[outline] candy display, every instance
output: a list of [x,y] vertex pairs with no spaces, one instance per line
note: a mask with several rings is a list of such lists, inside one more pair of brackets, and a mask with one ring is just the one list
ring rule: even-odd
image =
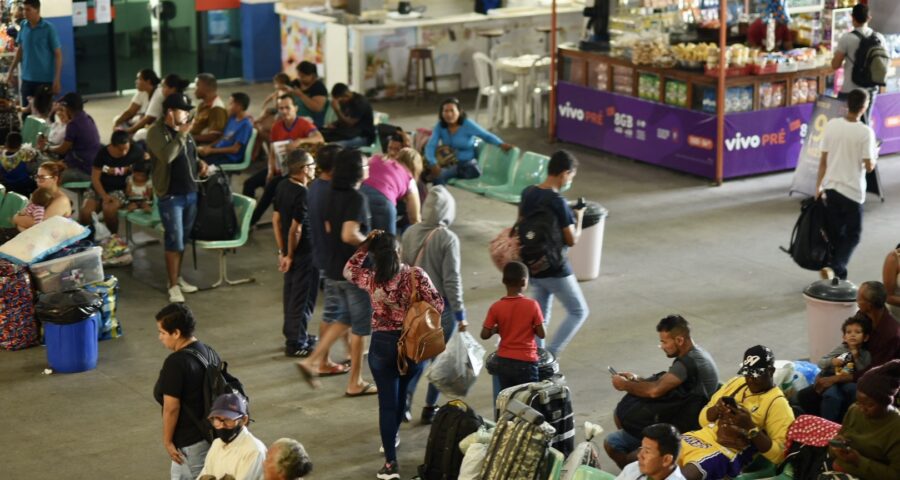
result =
[[639,75],[638,92],[638,96],[644,99],[654,101],[660,101],[660,80],[658,75],[644,73]]
[[630,95],[632,95],[634,69],[631,68],[618,66],[613,66],[613,91]]
[[681,107],[687,107],[687,85],[685,82],[673,80],[667,80],[665,86],[665,103]]
[[818,93],[817,89],[818,83],[817,79],[813,78],[796,78],[792,84],[791,105],[814,102]]
[[[725,113],[752,111],[753,107],[753,86],[745,87],[731,87],[726,90],[725,103]],[[706,113],[716,113],[716,92],[714,88],[705,88],[701,90],[701,100],[700,109]]]
[[776,108],[785,106],[785,90],[786,86],[784,82],[766,82],[759,85],[760,108],[765,109]]
[[608,64],[604,63],[598,63],[594,68],[592,75],[592,79],[593,87],[598,90],[603,91],[607,91],[608,79]]

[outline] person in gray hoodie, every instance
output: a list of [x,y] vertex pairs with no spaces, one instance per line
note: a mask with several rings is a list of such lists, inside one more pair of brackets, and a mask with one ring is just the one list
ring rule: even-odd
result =
[[[418,266],[424,269],[443,298],[445,306],[441,322],[447,342],[458,324],[461,332],[467,327],[460,265],[461,261],[460,242],[456,234],[449,229],[455,218],[456,208],[455,199],[444,186],[432,186],[423,205],[422,221],[408,228],[403,235],[401,243],[401,252],[402,262],[411,266]],[[434,386],[429,384],[421,419],[422,424],[430,424],[436,414],[439,392]],[[419,378],[418,375],[410,381],[407,391],[407,410],[405,414],[406,422],[411,420],[410,406]]]

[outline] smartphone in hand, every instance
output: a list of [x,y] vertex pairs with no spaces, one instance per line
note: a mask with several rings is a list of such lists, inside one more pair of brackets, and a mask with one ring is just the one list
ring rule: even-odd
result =
[[842,439],[835,438],[830,440],[829,440],[828,444],[833,447],[840,449],[848,450],[850,449],[850,445],[847,441]]
[[734,398],[730,396],[723,396],[722,399],[723,403],[730,408],[734,410],[738,408],[737,404]]
[[619,375],[618,373],[613,367],[609,366],[607,367],[609,372],[612,376],[616,376]]

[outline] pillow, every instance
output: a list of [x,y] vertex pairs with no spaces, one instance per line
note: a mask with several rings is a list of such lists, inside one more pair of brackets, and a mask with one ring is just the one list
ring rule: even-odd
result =
[[54,216],[20,233],[16,237],[0,246],[0,258],[21,265],[26,265],[39,262],[48,256],[85,238],[91,233],[89,229],[70,219],[59,216]]

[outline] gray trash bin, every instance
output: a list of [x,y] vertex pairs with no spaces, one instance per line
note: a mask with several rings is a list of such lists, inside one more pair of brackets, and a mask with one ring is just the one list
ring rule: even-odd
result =
[[856,301],[858,287],[853,283],[835,278],[831,280],[822,280],[812,283],[804,290],[803,295],[806,302],[807,323],[809,346],[810,361],[814,363],[842,342],[841,326],[846,319],[854,315],[858,309]]
[[600,272],[602,248],[605,224],[605,220],[609,211],[596,202],[586,202],[585,212],[583,218],[581,237],[574,247],[569,249],[569,259],[576,277],[580,281],[592,280],[598,277]]

